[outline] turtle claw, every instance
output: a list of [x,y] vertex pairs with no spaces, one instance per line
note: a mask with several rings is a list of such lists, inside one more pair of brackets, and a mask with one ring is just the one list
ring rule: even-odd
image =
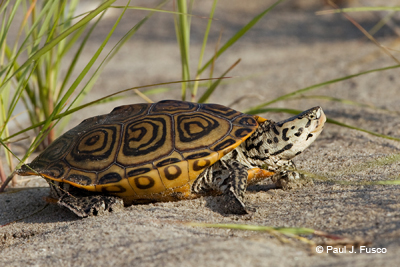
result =
[[67,208],[73,212],[78,216],[83,218],[91,216],[103,215],[110,212],[120,210],[123,208],[123,200],[120,198],[112,196],[97,195],[89,196],[82,196],[76,197],[69,194],[65,194],[59,199],[58,203],[59,205]]

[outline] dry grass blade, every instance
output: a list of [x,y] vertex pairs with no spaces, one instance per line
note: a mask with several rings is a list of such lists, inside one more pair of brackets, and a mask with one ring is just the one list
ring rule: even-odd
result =
[[149,97],[144,94],[138,89],[133,89],[134,92],[148,103],[154,103],[154,101],[152,101]]
[[5,183],[7,179],[6,176],[3,166],[2,162],[1,161],[0,159],[0,181],[1,183]]
[[[9,182],[12,181],[15,176],[16,172],[15,170],[5,179],[4,180],[5,175],[3,176],[2,174],[1,178],[2,182],[3,182],[0,188],[0,193],[4,191]],[[5,149],[16,158],[19,160],[20,164],[18,164],[17,168],[22,165],[22,161],[14,154],[4,142],[0,139],[0,143],[4,148]]]
[[[347,19],[355,26],[369,39],[376,45],[383,50],[383,52],[387,54],[389,56],[398,64],[400,64],[400,62],[387,48],[383,46],[367,31],[357,22],[351,17],[347,14],[346,13],[342,13],[345,18]],[[338,7],[335,3],[330,0],[328,0],[329,5],[330,5],[335,8],[339,8]]]
[[4,181],[0,187],[0,193],[4,192],[5,189],[9,183],[14,177],[16,175],[16,171],[15,171],[11,173]]
[[196,223],[189,223],[186,225],[197,227],[221,228],[226,229],[245,230],[254,231],[267,232],[274,235],[284,235],[298,240],[309,245],[315,246],[316,245],[313,241],[299,235],[310,235],[310,234],[330,239],[332,240],[328,242],[322,244],[330,244],[346,246],[350,245],[354,245],[358,246],[367,244],[371,243],[360,238],[350,238],[342,236],[330,234],[326,232],[302,227],[276,227],[264,226],[241,224],[218,224]]
[[214,91],[221,81],[225,76],[228,73],[236,66],[240,63],[241,59],[239,59],[232,65],[222,74],[220,78],[219,78],[213,83],[211,85],[201,97],[198,101],[198,103],[203,103],[207,101],[210,96]]
[[203,66],[197,73],[198,75],[202,73],[206,68],[212,64],[212,62],[222,54],[230,47],[235,43],[250,30],[253,26],[257,24],[260,19],[264,17],[267,13],[274,9],[277,5],[284,1],[285,0],[278,0],[273,4],[269,7],[256,16],[247,24],[242,28],[224,44],[212,58],[206,63]]

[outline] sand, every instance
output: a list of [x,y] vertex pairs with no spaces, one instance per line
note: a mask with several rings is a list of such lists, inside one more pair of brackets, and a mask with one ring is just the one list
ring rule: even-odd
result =
[[[207,197],[186,201],[130,206],[121,211],[102,216],[80,219],[70,212],[53,204],[48,204],[42,199],[50,192],[43,179],[36,179],[0,194],[0,266],[341,266],[396,266],[400,251],[400,187],[396,185],[370,185],[366,182],[398,179],[400,143],[327,123],[323,133],[306,151],[294,159],[297,167],[316,176],[314,185],[290,190],[276,189],[269,180],[248,188],[245,201],[258,210],[249,216],[223,215],[218,209],[219,197]],[[288,1],[269,14],[217,61],[214,75],[219,76],[240,57],[242,61],[229,75],[235,78],[224,81],[209,101],[229,105],[240,97],[240,102],[231,107],[242,110],[304,87],[363,71],[397,64],[362,35],[354,26],[340,15],[316,16],[314,12],[327,7],[307,1],[301,1],[294,4]],[[301,110],[320,105],[329,118],[379,133],[400,138],[400,128],[398,84],[400,80],[398,68],[361,76],[327,86],[305,95],[322,95],[346,99],[374,106],[381,109],[373,109],[313,98],[277,102],[273,107],[287,107]],[[130,87],[180,79],[180,62],[171,15],[162,14],[154,17],[126,44],[109,64],[89,95],[87,101]],[[355,247],[356,253],[337,253],[330,252],[316,253],[315,248],[292,238],[289,243],[283,243],[276,237],[267,233],[224,229],[205,228],[189,226],[188,222],[207,223],[228,223],[288,227],[306,227],[369,242],[368,248],[383,249],[387,253],[370,253]],[[244,6],[241,1],[220,0],[205,59],[212,55],[216,41],[222,30],[222,44],[271,1],[252,1]],[[93,106],[75,114],[67,129],[89,116],[110,112],[116,105],[143,102],[137,95],[130,93],[116,102]],[[193,17],[191,56],[194,73],[206,23],[205,19]],[[115,12],[110,14],[90,42],[85,58],[98,46],[115,18]],[[144,17],[142,12],[129,12],[112,41],[116,42],[134,23]],[[381,44],[399,49],[393,29],[385,27],[375,36]],[[380,19],[372,13],[353,15],[367,30]],[[154,101],[180,98],[179,86],[172,86],[174,91],[150,96]],[[206,16],[212,1],[203,1],[194,7],[198,15]],[[270,113],[262,115],[275,120],[287,118],[285,114]],[[316,243],[327,241],[309,234],[305,237]]]

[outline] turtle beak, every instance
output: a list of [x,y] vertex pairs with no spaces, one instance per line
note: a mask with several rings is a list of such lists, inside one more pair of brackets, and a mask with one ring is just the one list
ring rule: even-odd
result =
[[312,132],[312,133],[321,132],[323,128],[324,124],[326,121],[326,117],[321,107],[317,107],[319,108],[316,113],[317,123],[316,127],[315,128]]

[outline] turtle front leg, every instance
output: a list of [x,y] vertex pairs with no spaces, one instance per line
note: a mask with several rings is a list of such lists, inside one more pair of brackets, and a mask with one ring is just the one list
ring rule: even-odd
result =
[[66,193],[58,199],[58,204],[67,208],[73,212],[80,217],[85,217],[98,215],[102,215],[109,212],[114,211],[121,210],[124,206],[123,201],[121,198],[113,196],[98,195],[82,196],[74,196],[70,194]]
[[314,185],[312,179],[309,177],[297,171],[295,165],[292,161],[288,161],[282,169],[278,171],[277,170],[276,174],[271,177],[271,179],[275,184],[278,187],[284,189],[282,190],[287,190],[299,188],[306,186],[310,186]]
[[224,213],[233,214],[240,214],[238,215],[249,214],[244,203],[244,194],[247,188],[248,172],[248,168],[234,159],[230,159],[228,160],[221,160],[216,163],[204,171],[195,181],[192,187],[193,192],[199,194],[206,194],[211,191],[215,191],[223,194],[223,202],[221,206]]

